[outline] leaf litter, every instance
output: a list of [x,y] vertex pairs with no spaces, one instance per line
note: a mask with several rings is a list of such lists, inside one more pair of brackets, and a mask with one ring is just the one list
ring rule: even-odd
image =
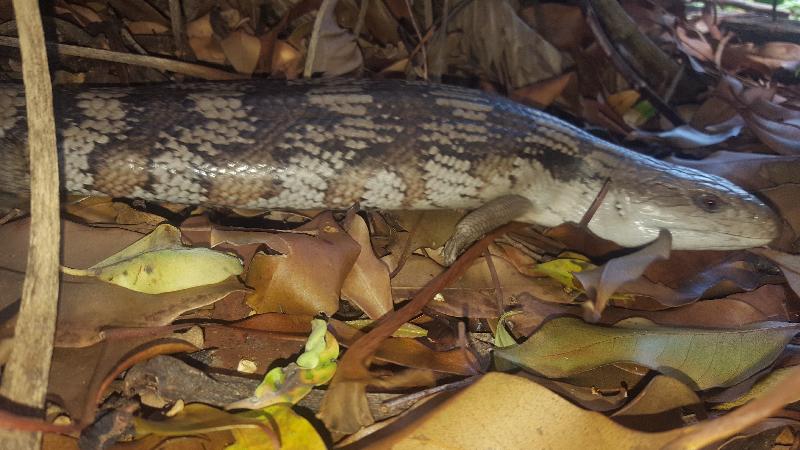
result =
[[[78,439],[125,448],[322,448],[339,442],[358,449],[372,445],[529,448],[675,448],[720,446],[767,436],[761,448],[797,446],[797,417],[790,404],[800,398],[793,340],[797,330],[800,217],[797,162],[800,101],[795,81],[800,45],[776,40],[759,40],[729,28],[736,13],[693,7],[668,11],[655,4],[621,3],[635,26],[633,41],[645,36],[667,52],[643,54],[626,39],[606,45],[617,30],[589,26],[603,10],[598,0],[588,10],[569,5],[480,0],[464,3],[399,0],[266,2],[260,5],[183,3],[180,16],[143,0],[127,2],[59,2],[52,13],[61,42],[142,54],[167,55],[223,66],[240,75],[294,79],[306,75],[378,74],[385,77],[444,79],[498,93],[557,114],[601,136],[645,152],[683,164],[726,177],[767,201],[783,218],[782,236],[769,247],[745,252],[669,252],[668,236],[640,249],[622,249],[572,225],[548,230],[507,229],[446,269],[439,252],[463,212],[310,211],[294,218],[257,211],[211,211],[192,207],[101,198],[71,199],[65,207],[63,275],[50,386],[50,420],[71,421],[63,436],[46,433],[45,448],[77,448]],[[0,357],[6,357],[27,257],[27,218],[0,225],[0,300],[4,313]],[[100,65],[64,56],[54,78],[92,83],[164,82],[164,73],[131,65]],[[679,62],[681,74],[667,87],[653,68]],[[335,340],[341,347],[317,373],[311,362]],[[17,78],[18,60],[4,56],[4,75]],[[8,427],[38,424],[20,416],[1,416]],[[255,405],[249,412],[223,410],[223,406]],[[160,369],[162,383],[147,382]]]

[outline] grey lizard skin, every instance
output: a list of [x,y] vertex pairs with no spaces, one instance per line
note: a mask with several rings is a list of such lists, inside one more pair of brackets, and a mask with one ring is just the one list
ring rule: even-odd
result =
[[[530,206],[511,213],[516,219],[547,226],[580,221],[607,179],[609,190],[587,227],[596,234],[625,246],[638,246],[656,238],[660,228],[670,229],[676,249],[733,249],[765,245],[777,235],[777,221],[773,212],[756,198],[722,178],[650,158],[599,139],[552,116],[498,96],[457,87],[419,82],[348,80],[287,82],[277,81],[214,82],[127,87],[57,88],[55,100],[63,190],[67,193],[101,195],[180,203],[246,208],[346,208],[357,202],[368,208],[395,209],[476,208],[492,200],[511,195],[528,199]],[[24,197],[28,189],[24,95],[20,85],[2,84],[0,88],[0,192]]]

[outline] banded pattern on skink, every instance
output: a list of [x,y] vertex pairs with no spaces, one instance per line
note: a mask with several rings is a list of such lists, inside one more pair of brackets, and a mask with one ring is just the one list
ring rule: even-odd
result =
[[[259,81],[59,90],[56,101],[65,192],[80,194],[101,194],[182,203],[251,208],[344,208],[358,201],[364,206],[390,209],[473,208],[502,195],[515,194],[532,200],[533,208],[521,219],[547,226],[580,219],[607,178],[612,181],[611,190],[589,226],[594,232],[625,245],[637,245],[654,238],[661,226],[672,229],[676,248],[735,248],[764,244],[776,234],[773,213],[755,198],[720,178],[661,162],[610,144],[551,116],[497,96],[450,86],[400,81],[328,80],[321,82],[293,82]],[[22,194],[27,190],[24,101],[21,86],[1,85],[0,94],[0,191]]]

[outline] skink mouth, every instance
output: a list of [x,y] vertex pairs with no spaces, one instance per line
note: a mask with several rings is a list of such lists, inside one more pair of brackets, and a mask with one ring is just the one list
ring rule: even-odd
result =
[[[674,249],[720,250],[738,250],[759,247],[767,245],[778,237],[777,229],[771,230],[767,230],[763,233],[752,233],[746,234],[722,231],[718,230],[711,231],[705,230],[685,229],[682,231],[691,233],[694,237],[681,239],[675,235],[674,240]],[[680,241],[692,242],[681,246]]]

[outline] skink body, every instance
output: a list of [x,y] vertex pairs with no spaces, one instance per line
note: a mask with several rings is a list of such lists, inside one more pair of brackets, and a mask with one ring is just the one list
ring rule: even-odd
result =
[[[628,247],[654,240],[662,227],[671,230],[675,249],[730,249],[764,245],[776,236],[776,220],[772,211],[760,201],[724,179],[653,159],[604,141],[547,114],[494,95],[447,85],[398,81],[330,80],[322,82],[257,81],[124,87],[58,88],[55,99],[64,192],[79,194],[96,194],[169,202],[247,208],[345,208],[357,202],[366,207],[392,209],[475,208],[500,196],[515,195],[531,200],[531,208],[518,219],[547,226],[579,221],[608,180],[609,190],[588,225],[594,233]],[[21,85],[0,85],[0,191],[23,196],[28,188],[24,95]]]

